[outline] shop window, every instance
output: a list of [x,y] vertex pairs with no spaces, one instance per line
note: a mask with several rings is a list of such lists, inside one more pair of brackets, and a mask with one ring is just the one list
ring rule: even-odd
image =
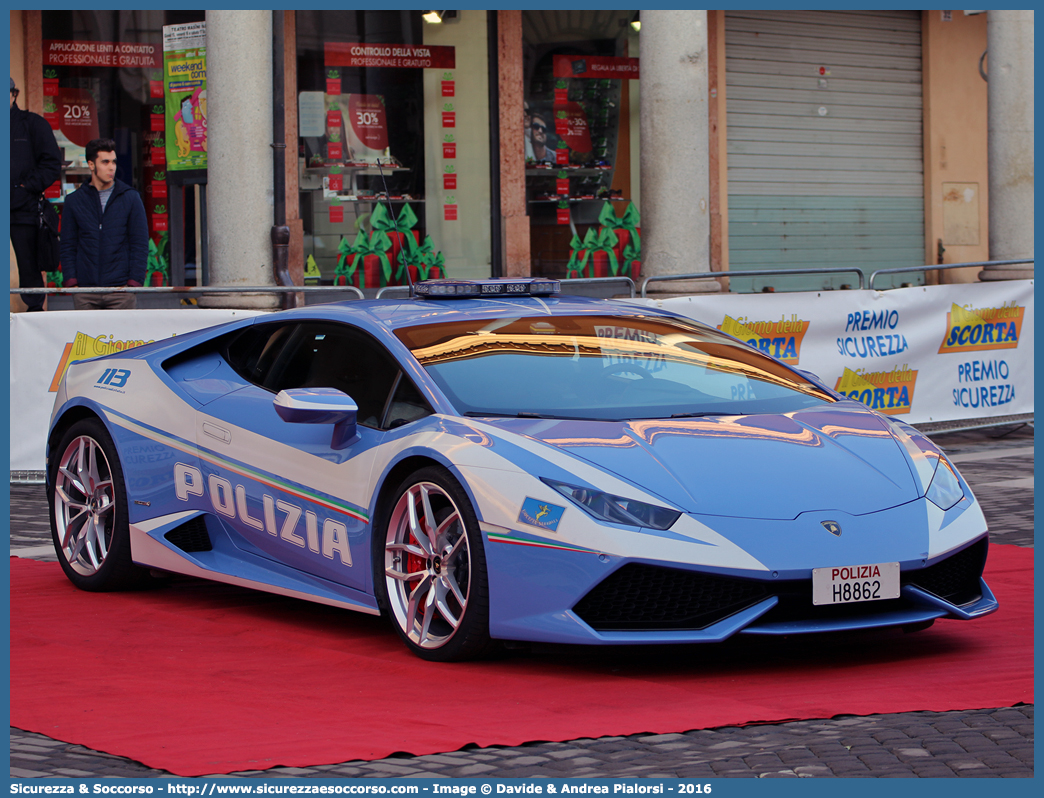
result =
[[[182,217],[189,222],[171,226],[171,195],[167,177],[165,138],[166,121],[163,73],[163,26],[204,21],[205,11],[66,11],[41,11],[44,117],[49,121],[63,155],[64,165],[61,180],[46,193],[60,210],[66,196],[91,177],[85,158],[85,145],[95,138],[111,138],[116,144],[117,178],[136,189],[143,198],[152,241],[147,276],[150,285],[168,285],[172,283],[171,235],[186,239],[186,246],[179,246],[178,283],[184,282],[184,260],[196,263],[201,235],[196,224],[198,192],[189,192]],[[62,285],[61,272],[48,276],[49,284]]]
[[568,270],[577,263],[578,242],[583,242],[589,231],[601,231],[599,220],[608,205],[619,219],[633,201],[632,217],[637,216],[638,36],[631,24],[637,13],[633,11],[523,11],[524,108],[527,206],[530,219],[532,274],[551,277],[629,275],[630,264],[625,262],[620,245],[611,258],[586,258],[582,272]]
[[489,86],[485,11],[465,11],[434,24],[425,22],[420,11],[300,11],[296,13],[300,198],[305,237],[306,282],[356,286],[370,291],[419,279],[443,276],[478,277],[490,275]]

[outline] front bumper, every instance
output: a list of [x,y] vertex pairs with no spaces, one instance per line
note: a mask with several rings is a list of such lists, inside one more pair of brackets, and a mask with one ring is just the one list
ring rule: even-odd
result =
[[970,620],[996,611],[998,602],[982,578],[989,538],[984,536],[930,560],[918,559],[900,562],[901,593],[897,599],[828,606],[812,605],[811,573],[781,580],[773,573],[711,573],[708,569],[671,563],[632,560],[622,561],[596,552],[487,544],[491,597],[490,633],[495,638],[577,644],[646,644],[720,642],[736,634],[786,635],[912,625],[940,618]]

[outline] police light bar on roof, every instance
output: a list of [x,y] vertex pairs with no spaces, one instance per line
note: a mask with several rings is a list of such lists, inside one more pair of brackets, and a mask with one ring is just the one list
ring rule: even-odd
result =
[[541,278],[468,280],[429,280],[415,284],[415,292],[418,297],[430,299],[452,299],[506,296],[546,296],[559,293],[561,289],[561,281]]

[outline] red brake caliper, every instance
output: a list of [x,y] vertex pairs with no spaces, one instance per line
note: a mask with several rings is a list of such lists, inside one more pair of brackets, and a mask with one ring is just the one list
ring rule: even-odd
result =
[[[405,563],[405,572],[411,574],[427,570],[427,563],[425,558],[416,555],[407,551]],[[407,598],[415,590],[418,585],[420,580],[406,581]],[[422,599],[418,607],[418,620],[422,618],[425,610]],[[424,549],[418,543],[415,537],[411,532],[408,539],[418,548]]]

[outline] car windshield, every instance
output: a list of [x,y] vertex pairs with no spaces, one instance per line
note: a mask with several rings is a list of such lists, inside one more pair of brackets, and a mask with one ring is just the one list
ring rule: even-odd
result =
[[462,415],[611,420],[783,413],[836,401],[798,373],[714,329],[664,317],[577,315],[516,317],[436,323],[400,329],[397,334]]

